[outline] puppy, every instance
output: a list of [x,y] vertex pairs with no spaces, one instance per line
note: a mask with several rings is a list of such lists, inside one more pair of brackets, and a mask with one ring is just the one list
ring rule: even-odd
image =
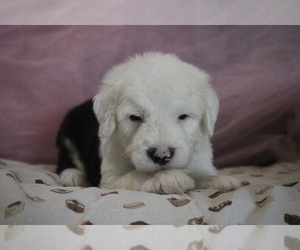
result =
[[210,139],[213,133],[219,107],[218,98],[209,83],[209,75],[192,65],[182,61],[174,55],[155,52],[133,56],[123,63],[112,68],[104,77],[100,92],[93,99],[74,109],[68,114],[58,134],[57,144],[59,149],[58,171],[63,185],[94,185],[100,183],[100,187],[111,189],[127,189],[166,194],[176,193],[180,194],[192,189],[212,187],[223,190],[231,190],[240,186],[240,181],[231,176],[217,176],[217,172],[212,163],[212,150]]

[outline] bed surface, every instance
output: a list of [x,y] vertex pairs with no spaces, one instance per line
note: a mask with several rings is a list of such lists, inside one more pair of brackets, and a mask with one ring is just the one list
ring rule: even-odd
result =
[[116,250],[163,250],[170,249],[203,250],[214,249],[230,250],[234,249],[241,250],[264,250],[268,249],[277,250],[298,250],[300,247],[300,226],[245,226],[184,226],[180,227],[170,226],[145,226],[137,225],[133,226],[129,225],[119,226],[84,226],[80,225],[74,226],[31,226],[16,225],[12,226],[0,226],[0,236],[3,236],[3,240],[0,244],[0,249],[30,249],[34,250],[47,249],[51,250],[56,249],[71,249],[90,250],[95,249]]
[[242,166],[220,170],[220,174],[233,175],[243,181],[243,186],[235,191],[223,192],[213,189],[206,189],[190,191],[182,195],[166,195],[124,190],[110,190],[93,187],[86,188],[76,187],[64,187],[60,185],[58,176],[53,173],[56,165],[35,165],[2,159],[0,163],[0,187],[1,191],[0,202],[0,223],[9,225],[18,224],[45,224],[86,225],[90,224],[105,225],[133,225],[137,224],[164,225],[192,225],[197,224],[201,225],[258,224],[300,224],[300,161],[293,163],[282,162],[264,168],[252,166]]

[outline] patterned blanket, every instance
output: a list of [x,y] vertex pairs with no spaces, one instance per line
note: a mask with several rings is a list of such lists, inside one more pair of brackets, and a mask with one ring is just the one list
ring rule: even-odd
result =
[[34,165],[2,159],[0,163],[0,224],[14,225],[58,224],[71,225],[139,225],[143,224],[158,225],[221,225],[270,224],[274,225],[283,224],[287,225],[300,224],[300,162],[292,163],[282,162],[267,167],[243,166],[220,170],[221,174],[233,175],[243,181],[243,186],[237,190],[226,192],[213,189],[192,190],[182,195],[166,195],[124,190],[110,190],[93,187],[86,188],[61,186],[57,175],[53,172],[55,165]]

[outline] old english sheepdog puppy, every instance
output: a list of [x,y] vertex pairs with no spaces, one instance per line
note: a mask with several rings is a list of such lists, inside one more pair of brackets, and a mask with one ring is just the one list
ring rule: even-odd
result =
[[218,98],[209,83],[209,76],[203,71],[194,66],[184,62],[173,55],[151,52],[132,57],[123,63],[112,68],[104,77],[100,92],[94,98],[75,108],[68,113],[62,124],[57,137],[57,144],[59,151],[58,167],[57,171],[60,175],[62,184],[71,186],[96,185],[110,189],[125,189],[167,194],[175,193],[179,194],[195,188],[201,188],[212,187],[223,190],[231,190],[240,186],[240,181],[233,177],[227,176],[218,176],[215,168],[212,163],[212,150],[210,139],[213,133],[219,107]]

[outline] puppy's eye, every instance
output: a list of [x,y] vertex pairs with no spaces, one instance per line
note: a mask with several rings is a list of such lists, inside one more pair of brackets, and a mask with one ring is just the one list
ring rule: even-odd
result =
[[183,114],[179,116],[178,119],[180,120],[184,120],[189,117],[187,114]]
[[131,121],[137,121],[141,122],[142,120],[143,119],[139,116],[134,115],[130,115],[129,118]]

